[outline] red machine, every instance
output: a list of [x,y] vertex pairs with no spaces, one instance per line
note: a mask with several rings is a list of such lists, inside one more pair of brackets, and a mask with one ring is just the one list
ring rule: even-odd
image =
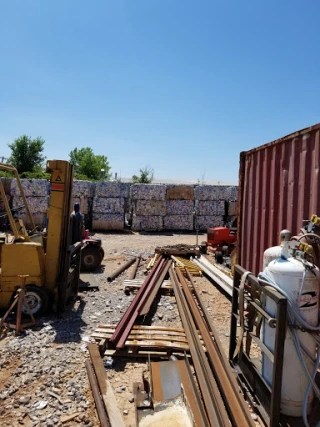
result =
[[85,230],[82,242],[83,242],[83,247],[81,255],[81,269],[84,271],[94,271],[98,267],[99,267],[104,257],[104,251],[102,245],[101,239],[89,236],[89,230]]
[[207,248],[215,254],[215,258],[217,263],[223,264],[224,260],[224,257],[229,257],[231,253],[234,249],[236,245],[237,237],[237,228],[219,227],[214,228],[208,228],[207,231],[207,243],[206,241]]

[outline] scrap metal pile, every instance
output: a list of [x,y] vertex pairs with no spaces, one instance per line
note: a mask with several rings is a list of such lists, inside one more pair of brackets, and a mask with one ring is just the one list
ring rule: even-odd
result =
[[[152,267],[143,282],[136,280],[135,285],[137,292],[129,307],[117,325],[106,325],[100,324],[93,334],[96,342],[89,347],[91,359],[87,364],[91,384],[98,390],[97,384],[102,383],[102,389],[95,393],[96,405],[102,425],[109,425],[115,427],[122,425],[117,411],[117,421],[113,421],[114,409],[110,409],[110,403],[105,402],[106,396],[106,375],[101,358],[105,356],[120,357],[144,357],[149,359],[149,378],[133,384],[136,412],[136,425],[142,427],[161,421],[162,425],[171,425],[168,420],[172,417],[178,422],[174,426],[237,426],[242,427],[254,425],[250,412],[223,350],[219,337],[194,282],[192,274],[196,275],[199,271],[199,267],[192,263],[186,253],[194,255],[195,247],[171,247],[157,248]],[[173,291],[182,323],[182,328],[171,328],[159,326],[142,325],[158,294],[169,290]],[[105,380],[98,379],[101,374]],[[99,351],[101,357],[96,357]]]

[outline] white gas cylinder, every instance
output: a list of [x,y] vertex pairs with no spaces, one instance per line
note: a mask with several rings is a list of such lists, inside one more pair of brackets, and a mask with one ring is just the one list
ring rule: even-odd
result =
[[283,245],[284,242],[290,240],[292,236],[292,233],[288,230],[282,230],[280,233],[280,245],[271,247],[267,249],[264,251],[263,260],[263,269],[264,269],[268,266],[270,262],[276,259],[280,258],[281,253]]
[[[295,301],[299,309],[301,316],[310,326],[318,326],[319,294],[319,268],[295,258],[280,258],[269,263],[264,272],[272,278],[279,288],[283,289],[290,298]],[[284,348],[284,355],[281,400],[281,412],[286,415],[293,416],[301,416],[304,397],[309,380],[300,362],[294,343],[288,330],[287,330]],[[298,338],[302,346],[314,360],[316,353],[316,347],[315,342],[311,336],[307,333],[297,329]],[[263,326],[263,342],[272,352],[274,351],[275,329],[269,327],[266,321]],[[272,383],[272,377],[273,365],[267,356],[263,354],[262,361],[262,375],[270,386]],[[276,317],[276,305],[273,300],[267,297],[266,302],[265,309],[272,317]],[[309,394],[307,406],[307,413],[310,414],[313,397],[313,391],[311,390]],[[305,361],[309,371],[311,373],[313,369],[313,363],[309,358],[305,357]],[[306,265],[312,266],[312,269],[306,267]]]

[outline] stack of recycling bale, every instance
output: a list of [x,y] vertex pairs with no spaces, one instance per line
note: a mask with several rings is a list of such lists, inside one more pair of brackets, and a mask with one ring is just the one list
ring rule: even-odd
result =
[[228,215],[226,223],[229,227],[231,227],[235,225],[235,221],[237,217],[237,212],[238,204],[237,199],[238,201],[238,187],[236,186],[229,186],[226,191],[226,195],[228,207]]
[[[0,231],[7,231],[10,227],[8,216],[6,212],[5,206],[1,194],[0,195]],[[6,178],[2,177],[1,180],[3,187],[9,206],[11,206],[11,185],[12,179],[10,178]]]
[[[25,197],[26,197],[28,206],[33,218],[35,226],[42,228],[45,226],[49,200],[48,191],[48,181],[44,179],[21,179],[21,183]],[[27,228],[30,228],[31,226],[23,201],[16,179],[12,179],[11,187],[12,205],[13,213],[22,218]]]
[[164,230],[177,230],[192,231],[194,228],[194,190],[193,186],[183,185],[168,185],[166,189],[166,214],[164,218]]
[[224,218],[226,211],[225,202],[227,198],[227,193],[226,189],[229,188],[225,186],[211,185],[200,185],[195,188],[195,210],[196,214],[195,219],[195,229],[199,229],[201,231],[206,231],[206,229],[212,227],[216,227],[224,225]]
[[74,180],[72,190],[72,210],[75,203],[79,203],[80,207],[80,212],[84,215],[85,227],[90,229],[92,226],[92,207],[94,192],[94,183],[89,181],[81,180]]
[[129,201],[130,185],[126,183],[101,181],[97,183],[95,187],[95,195],[93,201],[92,226],[93,230],[123,230],[125,222],[125,214],[128,209]]
[[166,186],[161,184],[158,185],[154,184],[134,184],[131,188],[131,193],[133,213],[132,224],[132,229],[136,231],[159,231],[163,230],[163,219],[166,214]]

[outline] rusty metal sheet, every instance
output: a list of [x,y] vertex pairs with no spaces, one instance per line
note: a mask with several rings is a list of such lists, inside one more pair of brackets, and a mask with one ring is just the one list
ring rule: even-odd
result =
[[257,148],[240,154],[239,190],[238,211],[238,262],[241,266],[257,275],[263,266],[263,252],[267,248],[278,244],[280,231],[285,228],[291,230],[293,234],[297,234],[302,226],[302,221],[310,219],[313,213],[320,213],[320,182],[319,178],[320,160],[320,123],[314,126],[309,127]]

